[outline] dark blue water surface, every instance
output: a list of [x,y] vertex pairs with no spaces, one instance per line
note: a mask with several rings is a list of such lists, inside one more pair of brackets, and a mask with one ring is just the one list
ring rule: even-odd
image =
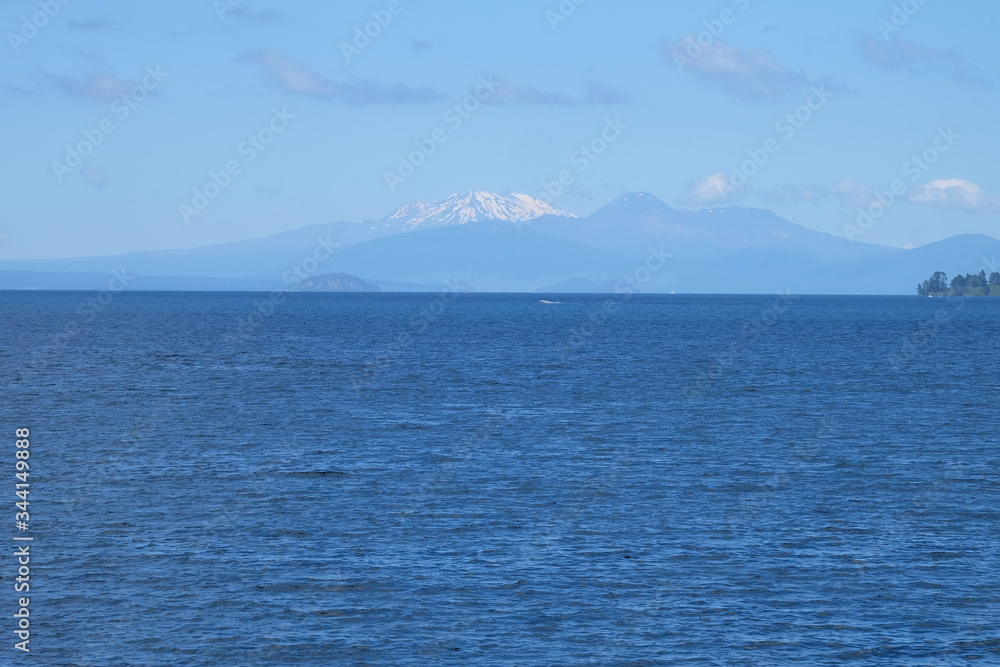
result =
[[611,302],[607,297],[501,295],[288,295],[268,304],[268,294],[0,293],[2,396],[0,465],[11,517],[0,539],[14,537],[14,429],[31,428],[32,635],[30,663],[13,648],[15,562],[3,560],[0,663],[52,665],[440,665],[889,664],[1000,664],[1000,299],[638,296]]

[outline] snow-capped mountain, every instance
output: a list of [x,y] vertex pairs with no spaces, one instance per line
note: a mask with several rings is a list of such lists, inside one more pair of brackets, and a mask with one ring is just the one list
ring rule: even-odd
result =
[[433,202],[414,201],[383,218],[326,223],[293,229],[272,236],[186,250],[132,253],[111,257],[0,261],[0,285],[11,289],[32,288],[91,289],[107,282],[107,271],[124,266],[143,281],[138,289],[290,289],[288,276],[316,278],[301,289],[343,287],[344,280],[328,281],[329,274],[360,276],[386,290],[437,290],[448,281],[458,281],[477,291],[606,291],[647,263],[653,252],[670,257],[666,267],[643,285],[644,292],[766,293],[788,288],[797,293],[864,293],[909,294],[918,282],[937,270],[962,271],[982,257],[1000,256],[1000,241],[983,235],[944,241],[911,251],[854,242],[790,222],[767,210],[732,207],[701,210],[674,209],[650,193],[626,193],[588,216],[578,218],[528,196],[469,192]]
[[408,203],[383,219],[384,226],[406,231],[489,220],[522,223],[548,215],[567,218],[577,217],[525,194],[512,194],[507,196],[481,191],[474,191],[460,194],[454,194],[443,200],[434,202],[416,201]]

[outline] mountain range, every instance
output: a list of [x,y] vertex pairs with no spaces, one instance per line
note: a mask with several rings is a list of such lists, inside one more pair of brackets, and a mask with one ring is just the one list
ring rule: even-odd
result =
[[984,235],[960,235],[910,251],[853,241],[797,225],[767,210],[735,207],[690,210],[674,209],[650,193],[625,193],[587,217],[578,217],[522,193],[505,196],[481,191],[456,194],[437,202],[413,201],[379,219],[312,225],[267,237],[185,250],[131,253],[114,256],[43,260],[0,261],[0,289],[103,289],[112,270],[124,269],[135,276],[129,289],[359,291],[438,291],[445,283],[461,285],[472,291],[547,292],[612,292],[627,278],[645,292],[764,293],[789,290],[799,294],[914,294],[917,283],[935,271],[962,272],[996,269],[1000,240]]

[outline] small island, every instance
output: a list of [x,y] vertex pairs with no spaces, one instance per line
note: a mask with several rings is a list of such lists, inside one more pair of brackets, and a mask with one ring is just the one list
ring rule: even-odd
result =
[[949,282],[946,273],[937,271],[927,280],[917,286],[917,293],[922,296],[1000,296],[1000,272],[994,271],[988,278],[984,269],[977,274],[957,275]]
[[378,286],[352,275],[341,273],[330,273],[307,278],[287,291],[302,292],[380,292],[381,290]]

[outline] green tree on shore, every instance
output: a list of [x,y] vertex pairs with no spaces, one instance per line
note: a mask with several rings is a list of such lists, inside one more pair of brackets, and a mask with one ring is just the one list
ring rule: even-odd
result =
[[947,275],[943,272],[937,271],[927,280],[917,286],[917,293],[922,296],[1000,296],[1000,271],[994,271],[988,278],[984,269],[977,274],[955,275],[949,283]]

